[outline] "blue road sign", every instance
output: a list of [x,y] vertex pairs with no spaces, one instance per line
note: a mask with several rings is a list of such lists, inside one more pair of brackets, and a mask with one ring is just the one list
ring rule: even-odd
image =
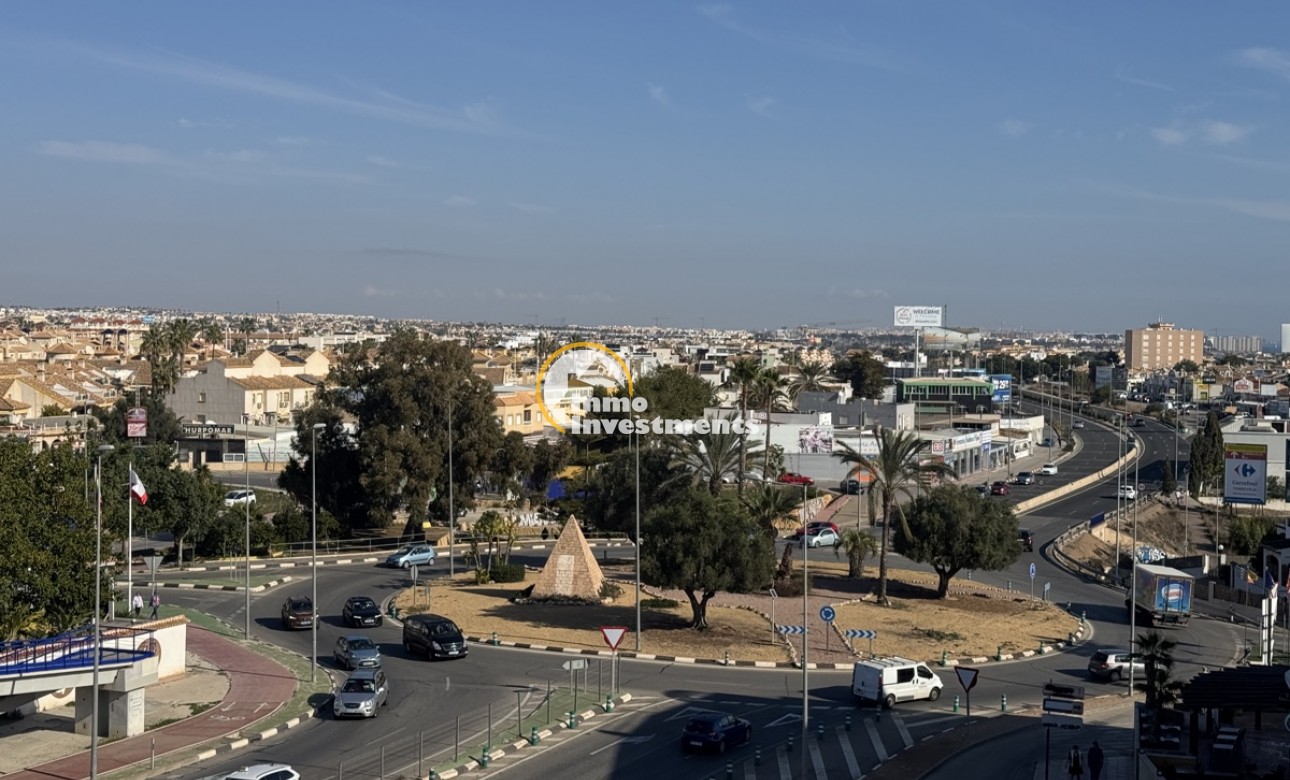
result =
[[845,637],[852,639],[860,638],[865,639],[875,639],[877,634],[876,630],[858,629],[848,629],[843,632]]
[[1037,571],[1036,570],[1036,565],[1032,562],[1029,567],[1029,576],[1032,581],[1036,576]]
[[778,625],[777,628],[778,632],[785,635],[799,635],[807,633],[805,626],[786,625]]
[[824,622],[829,623],[833,622],[836,617],[836,613],[833,607],[825,604],[820,610],[819,616]]

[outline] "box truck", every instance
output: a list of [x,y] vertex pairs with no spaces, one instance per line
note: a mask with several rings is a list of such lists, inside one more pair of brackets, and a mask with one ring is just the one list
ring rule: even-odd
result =
[[1137,610],[1139,624],[1147,626],[1185,626],[1190,618],[1195,580],[1192,575],[1174,568],[1159,565],[1137,564],[1134,573],[1135,592],[1131,600],[1126,600],[1126,607]]

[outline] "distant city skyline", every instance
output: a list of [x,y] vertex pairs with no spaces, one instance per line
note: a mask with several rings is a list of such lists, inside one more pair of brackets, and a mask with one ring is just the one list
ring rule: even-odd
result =
[[1277,339],[1290,313],[1278,278],[1289,233],[1290,45],[1276,46],[1290,8],[1272,4],[1224,14],[1202,5],[862,4],[788,7],[769,3],[548,6],[514,1],[483,5],[347,4],[179,6],[158,4],[13,5],[0,26],[0,65],[7,75],[0,152],[3,163],[0,305],[66,307],[122,305],[218,311],[315,311],[446,321],[573,322],[756,330],[830,321],[885,327],[896,304],[949,305],[948,325],[1119,333],[1159,319],[1221,335]]

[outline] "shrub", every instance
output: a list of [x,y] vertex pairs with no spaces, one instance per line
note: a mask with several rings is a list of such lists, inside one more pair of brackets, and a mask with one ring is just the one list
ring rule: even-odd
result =
[[603,580],[598,597],[602,599],[615,599],[622,595],[622,588],[615,582],[608,580]]
[[678,607],[679,603],[677,600],[665,598],[646,598],[641,600],[641,604],[642,608],[655,609],[668,609]]
[[492,571],[492,581],[496,583],[512,583],[525,581],[526,573],[525,567],[521,564],[508,564],[494,564]]
[[486,569],[480,568],[475,570],[475,583],[480,585],[489,583],[491,580],[490,572]]

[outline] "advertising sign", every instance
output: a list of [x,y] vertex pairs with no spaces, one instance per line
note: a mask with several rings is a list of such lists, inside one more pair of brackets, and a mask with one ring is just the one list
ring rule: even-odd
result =
[[1111,387],[1114,382],[1114,367],[1110,366],[1098,366],[1094,368],[1094,388]]
[[993,392],[992,399],[994,404],[998,405],[1003,404],[1005,405],[1011,403],[1013,377],[1009,374],[997,374],[988,376],[993,385]]
[[127,429],[126,434],[128,438],[146,438],[147,434],[147,409],[140,407],[135,407],[127,410],[126,417],[126,425]]
[[1233,393],[1250,393],[1254,392],[1254,384],[1251,380],[1245,379],[1237,379],[1232,384]]
[[1266,445],[1241,444],[1233,443],[1224,445],[1224,503],[1253,504],[1261,505],[1265,503],[1266,493],[1266,477],[1267,449]]
[[941,327],[943,323],[943,307],[937,306],[895,306],[894,311],[894,325],[900,327]]

